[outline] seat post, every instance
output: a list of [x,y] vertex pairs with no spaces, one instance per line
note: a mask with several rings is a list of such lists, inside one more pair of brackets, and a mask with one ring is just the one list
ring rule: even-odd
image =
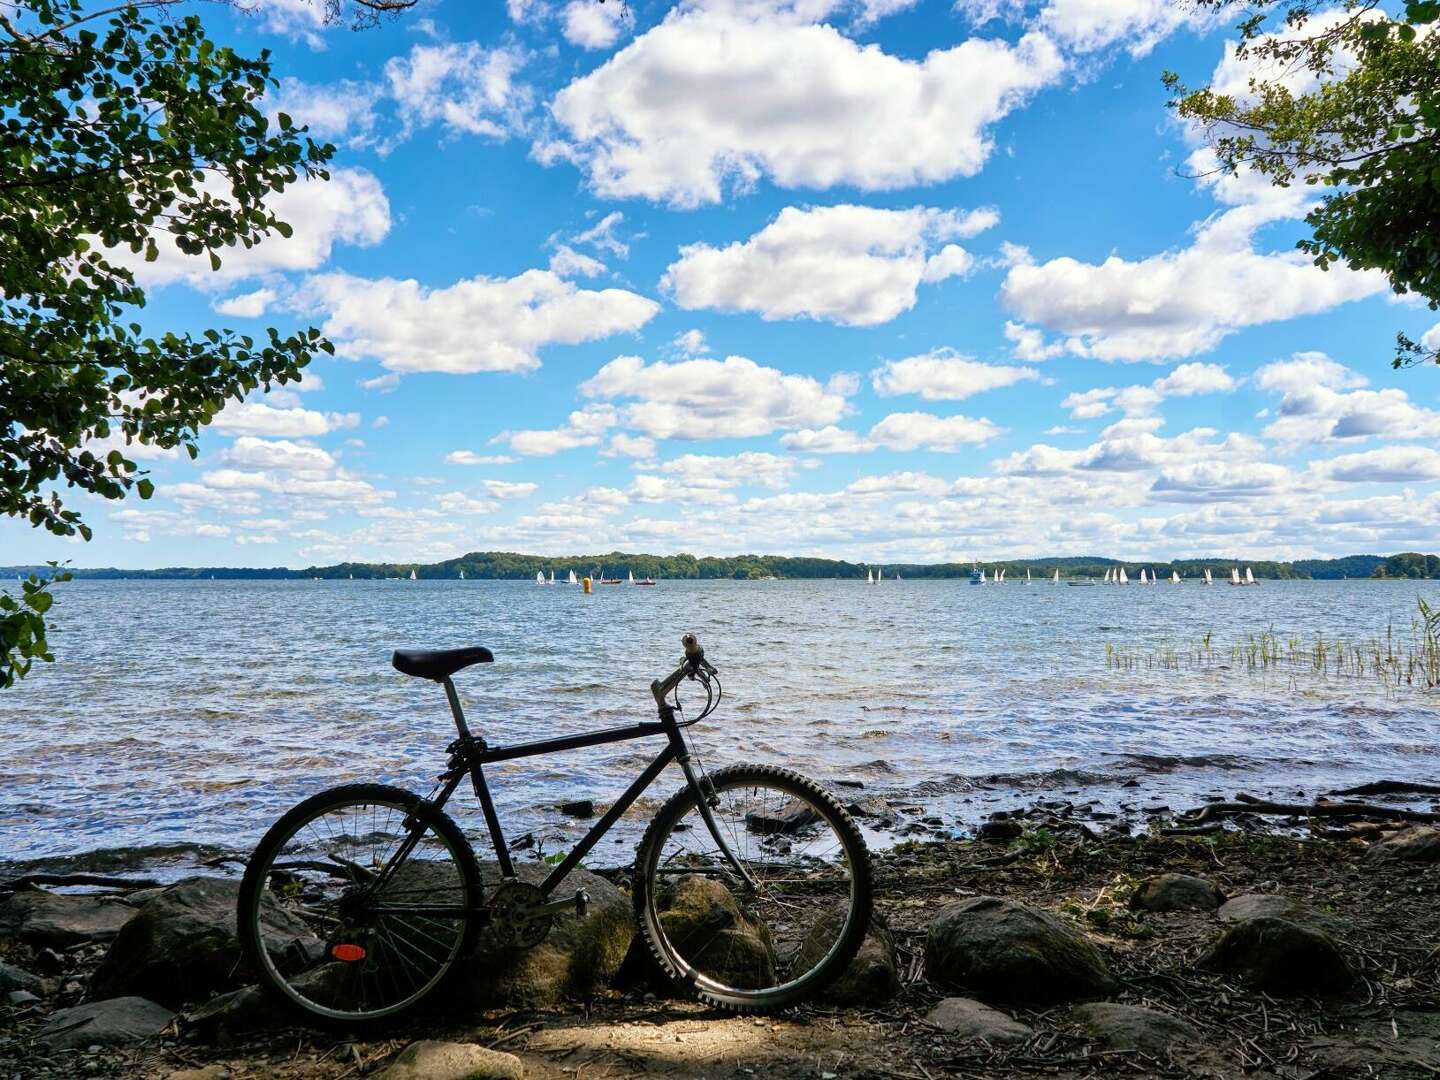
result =
[[458,731],[462,738],[467,739],[471,737],[455,687],[449,676],[445,676],[442,680]]

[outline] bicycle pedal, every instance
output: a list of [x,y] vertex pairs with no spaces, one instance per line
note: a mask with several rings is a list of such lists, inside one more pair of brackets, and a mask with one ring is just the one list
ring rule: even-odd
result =
[[590,900],[588,893],[583,890],[577,890],[574,900],[575,908],[575,914],[577,918],[584,918],[589,914]]

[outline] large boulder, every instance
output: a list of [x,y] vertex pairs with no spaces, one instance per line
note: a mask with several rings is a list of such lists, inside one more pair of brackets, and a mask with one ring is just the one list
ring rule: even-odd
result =
[[17,891],[0,903],[0,940],[13,939],[36,948],[66,949],[83,943],[111,941],[136,913],[134,908],[117,899],[90,894],[56,894],[37,889]]
[[1199,1044],[1204,1036],[1195,1026],[1184,1020],[1162,1011],[1112,1002],[1097,1002],[1075,1006],[1071,1013],[1086,1029],[1088,1033],[1110,1050],[1137,1051],[1156,1057],[1162,1057],[1178,1044]]
[[1002,1045],[1027,1041],[1034,1033],[1033,1028],[1014,1019],[1004,1013],[969,998],[950,997],[942,1000],[925,1017],[926,1022],[964,1039],[977,1039],[991,1044]]
[[[872,922],[856,956],[849,965],[823,993],[826,999],[841,1005],[866,1005],[887,1002],[899,992],[900,984],[894,940],[887,925],[877,916]],[[798,950],[793,963],[793,970],[807,970],[819,961],[836,940],[844,917],[842,912],[835,911],[818,919]]]
[[1353,985],[1356,976],[1328,933],[1277,917],[1258,916],[1230,926],[1197,962],[1200,968],[1239,976],[1255,988],[1280,996],[1319,993],[1342,993]]
[[739,903],[725,885],[713,879],[696,875],[685,875],[666,885],[656,898],[656,908],[666,935],[687,961],[707,975],[737,987],[758,987],[773,984],[776,972],[776,951],[769,927],[746,917]]
[[[184,1016],[186,1029],[201,1037],[236,1034],[291,1024],[301,1015],[276,995],[265,993],[257,985],[250,985],[212,998]],[[291,985],[309,998],[322,1004],[336,1002],[328,996],[346,981],[346,965],[339,963],[325,963],[293,979]]]
[[410,1044],[376,1075],[374,1080],[522,1080],[524,1070],[522,1062],[514,1055],[470,1044],[424,1040]]
[[1154,912],[1193,911],[1215,911],[1226,899],[1224,892],[1214,883],[1206,879],[1178,873],[1167,873],[1146,879],[1131,897],[1131,907]]
[[1260,917],[1277,918],[1332,934],[1341,929],[1343,925],[1338,919],[1291,898],[1274,894],[1246,893],[1230,898],[1218,908],[1217,917],[1222,923],[1233,924]]
[[1393,861],[1427,863],[1440,862],[1440,828],[1415,826],[1392,833],[1372,845],[1366,852],[1367,859],[1374,861]]
[[[528,948],[512,948],[482,932],[475,955],[466,962],[457,983],[457,996],[463,1005],[531,1007],[556,1003],[567,998],[587,998],[608,987],[624,960],[634,934],[634,917],[630,897],[609,881],[584,869],[572,870],[551,895],[551,899],[562,899],[582,889],[590,898],[588,913],[583,919],[567,913],[555,917],[543,942]],[[524,862],[514,865],[519,881],[539,885],[552,868],[542,863]],[[497,863],[489,862],[480,864],[488,895],[501,881]]]
[[128,996],[83,1004],[55,1012],[37,1034],[37,1042],[55,1049],[79,1049],[94,1045],[112,1045],[140,1041],[157,1035],[171,1023],[175,1014],[157,1003],[140,997]]
[[[92,999],[138,994],[171,1006],[200,999],[238,984],[242,966],[236,919],[239,882],[202,876],[177,883],[150,900],[118,934],[92,978],[89,990]],[[322,945],[303,922],[282,909],[267,896],[263,906],[262,930],[267,948],[276,956],[296,951],[315,956]]]
[[943,907],[930,925],[925,947],[926,977],[937,986],[969,988],[985,998],[1004,1001],[1049,1002],[1105,996],[1118,988],[1098,950],[1085,936],[1054,916],[1006,899],[980,896]]
[[47,993],[48,987],[46,980],[11,964],[0,962],[0,992],[9,992],[20,991],[39,994]]

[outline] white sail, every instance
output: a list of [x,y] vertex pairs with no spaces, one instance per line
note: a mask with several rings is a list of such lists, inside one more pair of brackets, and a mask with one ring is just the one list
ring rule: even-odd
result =
[[1172,584],[1177,584],[1181,583],[1181,578],[1177,571],[1172,570],[1171,579],[1170,579]]
[[1145,568],[1141,568],[1139,572],[1139,584],[1146,584],[1147,582],[1146,572]]
[[873,584],[873,571],[867,568],[867,584]]
[[555,582],[555,575],[553,569],[550,572],[549,581],[548,583],[553,585]]
[[1004,583],[1004,580],[1006,571],[1002,568],[997,571],[996,580],[997,583]]
[[1124,567],[1122,566],[1119,570],[1119,582],[1122,584],[1128,584],[1129,582],[1128,576]]
[[1251,568],[1247,566],[1245,573],[1245,584],[1249,585],[1253,585],[1256,583]]
[[875,581],[876,585],[880,584],[883,580],[883,568],[877,568],[876,572]]
[[1052,584],[1060,584],[1060,573],[1057,567],[1053,574],[1052,580]]
[[574,570],[570,569],[568,577],[568,584],[578,584],[578,580]]
[[459,572],[459,580],[465,580],[465,573],[462,568]]
[[542,571],[537,571],[535,578],[535,583],[538,585],[542,585],[546,584],[544,575]]
[[980,581],[982,584],[986,582],[985,572],[982,567],[980,571]]
[[1031,583],[1031,572],[1028,567],[1026,570],[1026,583],[1027,585]]
[[1204,568],[1204,582],[1207,586],[1213,584],[1213,579],[1211,570],[1208,568]]
[[634,584],[635,580],[633,574],[633,569],[627,573],[628,584]]
[[1230,583],[1233,585],[1237,585],[1241,584],[1238,568],[1232,567],[1230,578]]
[[409,576],[410,581],[417,580],[417,573],[413,568]]

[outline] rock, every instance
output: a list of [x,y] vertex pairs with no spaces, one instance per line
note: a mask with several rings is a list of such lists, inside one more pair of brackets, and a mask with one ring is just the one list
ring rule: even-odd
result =
[[230,1080],[233,1075],[230,1069],[220,1064],[212,1064],[202,1067],[177,1069],[167,1075],[166,1080]]
[[[555,899],[571,896],[580,889],[590,896],[589,914],[583,919],[567,914],[555,917],[543,942],[528,949],[507,948],[482,934],[476,953],[466,961],[456,984],[456,995],[462,1005],[531,1007],[556,1003],[566,998],[587,998],[608,987],[621,965],[634,935],[634,917],[630,897],[606,879],[579,868],[572,870],[551,895]],[[536,861],[515,863],[515,872],[520,881],[539,885],[552,868]],[[497,863],[481,862],[482,876],[489,891],[501,881]]]
[[750,830],[763,835],[779,833],[794,833],[819,820],[819,816],[805,801],[793,799],[777,810],[762,810],[747,812],[746,823]]
[[[200,876],[170,886],[150,902],[122,928],[90,981],[90,995],[99,999],[137,993],[171,1006],[203,998],[235,985],[241,968],[241,953],[236,931],[236,906],[240,882]],[[267,948],[276,955],[298,949],[314,956],[322,945],[305,924],[282,909],[267,897],[263,928]]]
[[1154,912],[1187,911],[1213,911],[1225,902],[1225,895],[1216,884],[1206,879],[1178,873],[1167,873],[1147,879],[1131,897],[1131,906]]
[[43,993],[45,989],[45,980],[11,964],[0,962],[0,992],[17,991],[26,991],[34,993]]
[[1197,966],[1205,969],[1238,975],[1256,988],[1278,995],[1343,992],[1354,984],[1354,973],[1332,939],[1321,930],[1276,917],[1258,916],[1233,924],[1200,959]]
[[596,812],[593,800],[585,799],[572,801],[560,804],[557,808],[562,814],[579,818],[592,818]]
[[1395,832],[1373,844],[1366,852],[1366,858],[1375,861],[1397,861],[1431,863],[1440,861],[1440,830],[1432,827],[1412,827]]
[[425,1040],[411,1043],[375,1076],[375,1080],[521,1080],[524,1070],[520,1059],[513,1055],[469,1044]]
[[1342,927],[1340,921],[1291,898],[1270,894],[1248,893],[1231,898],[1221,905],[1217,912],[1218,919],[1225,923],[1238,923],[1252,918],[1265,917],[1279,918],[1303,925],[1307,925],[1326,932],[1334,932]]
[[949,997],[938,1003],[925,1018],[928,1023],[966,1039],[978,1039],[996,1045],[1018,1043],[1028,1040],[1034,1033],[1033,1029],[1001,1012],[972,999],[960,997]]
[[976,834],[978,839],[988,841],[1005,841],[1019,838],[1023,833],[1023,826],[1018,822],[1007,820],[996,820],[982,823],[978,828]]
[[140,997],[130,996],[91,1002],[55,1012],[37,1034],[37,1041],[53,1049],[77,1049],[95,1045],[110,1045],[140,1041],[157,1035],[171,1023],[175,1014],[157,1003]]
[[38,1002],[42,999],[37,995],[27,990],[11,990],[6,996],[7,1003],[13,1007],[21,1007]]
[[12,938],[36,948],[48,947],[62,949],[91,942],[112,940],[136,913],[133,908],[117,900],[88,894],[82,895],[56,894],[35,889],[15,892],[0,904],[0,939]]
[[[822,994],[827,1000],[844,1005],[878,1004],[890,1000],[899,992],[900,984],[894,941],[887,925],[877,916],[873,920],[856,956],[846,970]],[[839,912],[833,912],[818,921],[798,950],[793,962],[794,971],[806,970],[819,961],[836,940],[844,915]]]
[[978,897],[943,907],[930,925],[925,948],[926,975],[934,985],[972,988],[982,997],[1000,1000],[1047,1002],[1104,996],[1118,987],[1100,954],[1086,937],[1051,915],[1008,900],[992,897]]
[[1074,1006],[1071,1014],[1083,1024],[1087,1031],[1109,1049],[1142,1052],[1152,1056],[1163,1057],[1173,1045],[1184,1043],[1200,1043],[1203,1037],[1200,1031],[1191,1024],[1166,1012],[1130,1005],[1108,1002],[1098,1002]]
[[704,973],[740,987],[769,985],[775,977],[775,951],[767,926],[751,922],[744,916],[738,903],[724,885],[713,879],[688,874],[678,879],[657,897],[657,908],[667,936],[682,950],[687,961]]
[[[294,1022],[298,1014],[277,998],[264,992],[258,986],[252,985],[214,997],[184,1016],[186,1027],[203,1037],[213,1037],[220,1033],[237,1034],[290,1024]],[[331,979],[344,978],[344,964],[329,963],[307,972],[293,980],[293,985],[312,999],[325,1004],[325,986]]]

